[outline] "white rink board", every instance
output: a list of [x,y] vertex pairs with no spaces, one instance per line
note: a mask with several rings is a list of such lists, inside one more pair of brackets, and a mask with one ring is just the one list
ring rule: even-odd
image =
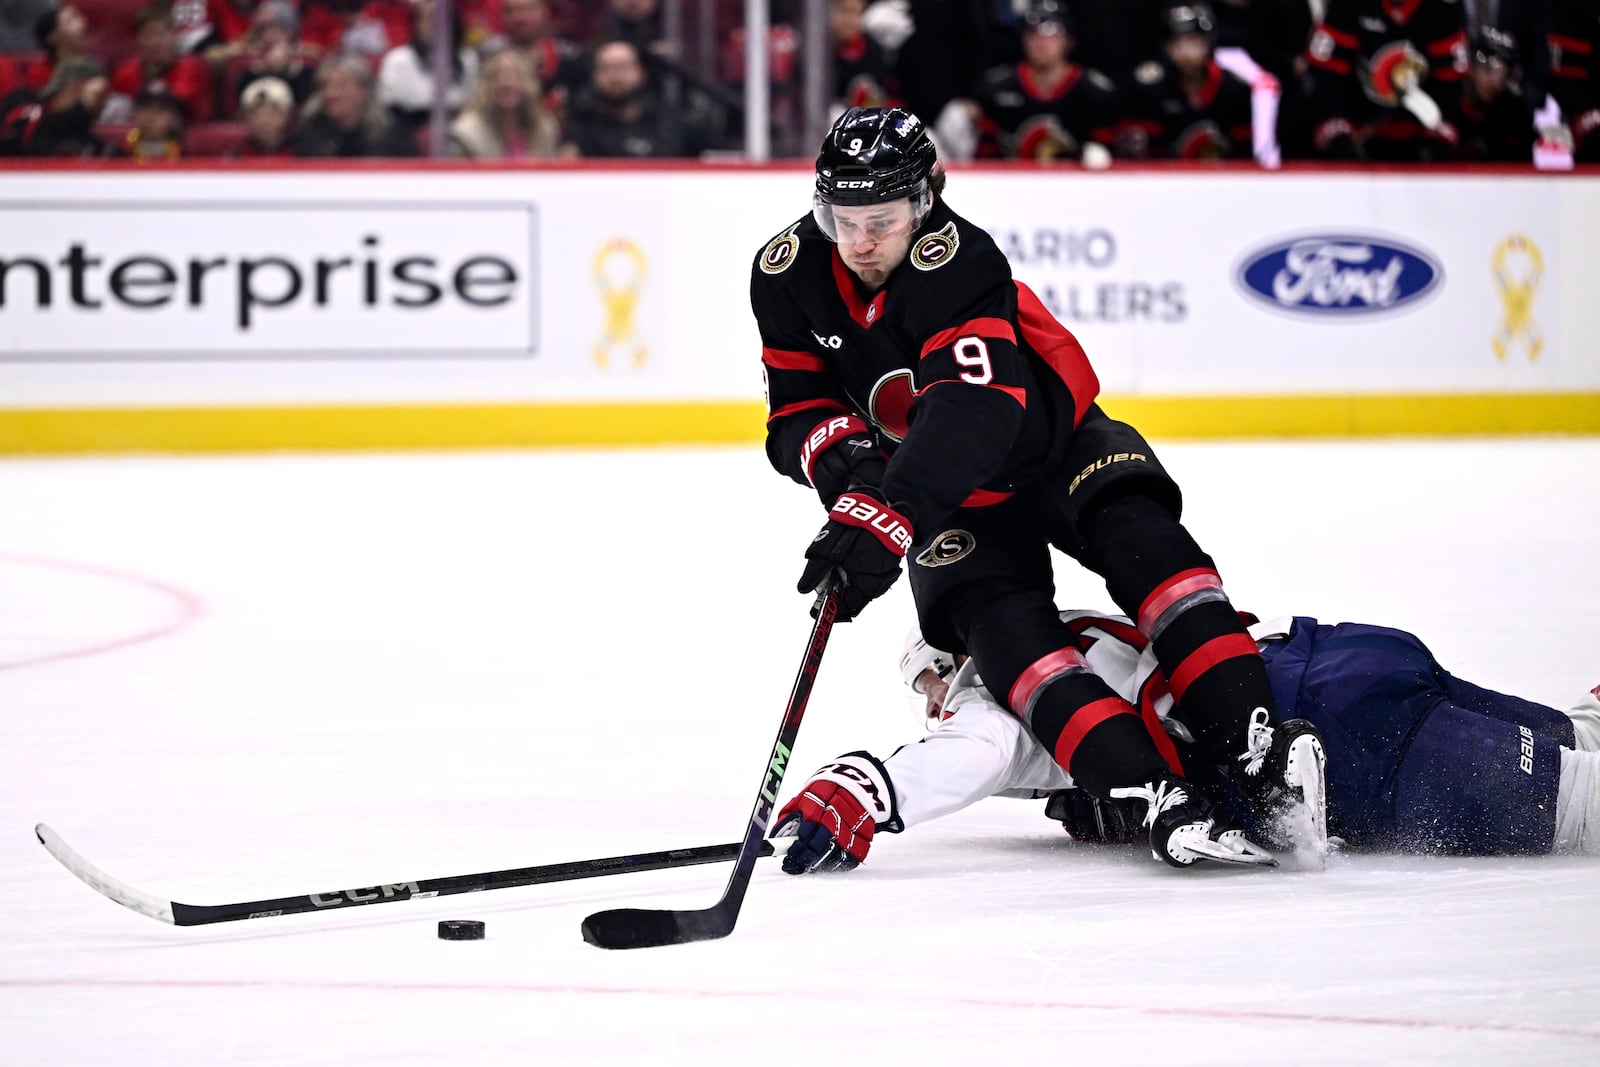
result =
[[[41,171],[0,174],[0,407],[755,399],[759,394],[758,344],[747,301],[749,261],[762,243],[805,209],[810,194],[807,170],[654,170],[66,173]],[[1581,176],[984,171],[952,173],[950,203],[998,236],[1021,278],[1081,337],[1110,393],[1137,396],[1591,391],[1600,386],[1600,311],[1584,293],[1600,275],[1600,179]],[[1323,292],[1363,292],[1377,309],[1284,307],[1240,281],[1250,266],[1289,291],[1323,268]],[[1295,244],[1299,269],[1260,265],[1263,253]],[[1511,319],[1503,356],[1492,347],[1521,300],[1529,314]],[[1402,265],[1430,276],[1425,289],[1396,273]]]

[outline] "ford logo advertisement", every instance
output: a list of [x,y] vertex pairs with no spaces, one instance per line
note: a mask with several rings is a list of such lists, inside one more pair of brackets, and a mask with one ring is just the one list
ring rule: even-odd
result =
[[1280,311],[1329,316],[1355,316],[1392,311],[1420,300],[1433,291],[1443,279],[1443,266],[1425,252],[1388,240],[1358,234],[1306,235],[1278,242],[1248,254],[1236,270],[1236,280],[1249,295]]

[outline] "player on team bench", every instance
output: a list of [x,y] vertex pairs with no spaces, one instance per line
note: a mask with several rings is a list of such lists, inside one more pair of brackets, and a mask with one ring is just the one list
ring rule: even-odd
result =
[[[1251,626],[1282,709],[1313,720],[1326,742],[1327,824],[1349,847],[1448,854],[1600,853],[1600,686],[1566,712],[1459,680],[1443,669],[1420,640],[1405,631],[1353,623],[1329,625],[1301,616]],[[789,873],[852,868],[866,857],[875,832],[893,832],[952,813],[990,795],[1050,798],[1045,810],[1079,840],[1111,842],[1144,840],[1141,806],[1095,798],[1078,787],[984,687],[973,664],[931,648],[913,631],[900,664],[909,685],[926,695],[931,727],[928,736],[881,761],[865,752],[853,752],[825,766],[781,809],[774,833],[797,836],[783,863]],[[1164,756],[1188,778],[1204,785],[1222,810],[1236,805],[1227,782],[1196,753],[1149,642],[1124,618],[1079,611],[1061,615],[1092,669],[1138,709]]]

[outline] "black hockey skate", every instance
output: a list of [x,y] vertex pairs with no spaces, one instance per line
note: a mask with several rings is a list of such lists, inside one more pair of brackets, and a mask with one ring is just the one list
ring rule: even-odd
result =
[[1143,800],[1146,805],[1143,826],[1148,829],[1153,856],[1175,867],[1189,867],[1201,859],[1239,865],[1275,867],[1278,863],[1268,852],[1246,838],[1242,831],[1218,823],[1211,805],[1187,782],[1167,775],[1141,786],[1111,789],[1111,798]]
[[1251,715],[1247,737],[1247,749],[1230,769],[1230,777],[1260,818],[1260,832],[1265,843],[1275,849],[1295,851],[1321,860],[1328,852],[1324,746],[1315,725],[1304,719],[1290,719],[1275,728],[1269,725],[1269,712],[1259,707]]

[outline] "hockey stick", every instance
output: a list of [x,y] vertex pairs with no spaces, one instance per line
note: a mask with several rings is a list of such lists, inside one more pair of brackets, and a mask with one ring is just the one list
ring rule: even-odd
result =
[[[160,898],[125,884],[91,864],[42,822],[34,828],[40,843],[75,876],[106,897],[138,913],[175,926],[192,926],[476,892],[642,871],[658,870],[724,861],[742,855],[740,844],[734,843],[552,864],[548,865],[364,887],[265,900],[213,905],[191,905]],[[762,841],[761,856],[774,854],[770,842]]]
[[831,584],[820,603],[806,653],[794,684],[733,871],[722,896],[712,907],[696,910],[644,909],[613,909],[592,914],[581,923],[584,941],[606,949],[643,948],[722,938],[733,932],[752,875],[759,846],[765,843],[764,836],[823,654],[837,615],[842,586]]

